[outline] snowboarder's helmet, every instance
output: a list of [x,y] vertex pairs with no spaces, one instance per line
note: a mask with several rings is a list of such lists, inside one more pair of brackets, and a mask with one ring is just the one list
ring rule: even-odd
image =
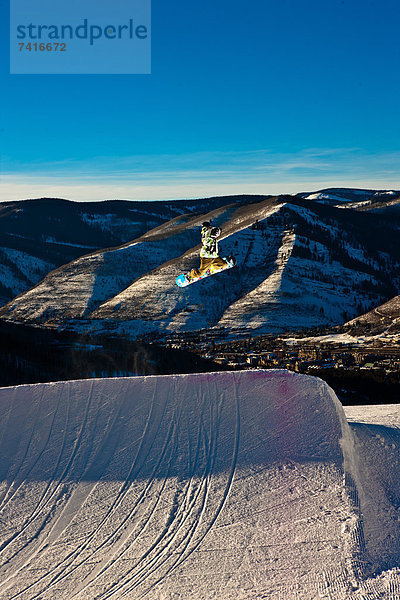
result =
[[206,221],[202,223],[202,227],[207,227],[208,229],[211,225],[212,224],[208,221]]

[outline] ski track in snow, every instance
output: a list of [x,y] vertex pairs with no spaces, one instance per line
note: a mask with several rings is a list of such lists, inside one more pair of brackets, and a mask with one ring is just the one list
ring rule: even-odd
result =
[[[349,428],[341,406],[326,384],[317,379],[284,371],[246,372],[75,381],[0,388],[0,600],[26,600],[187,599],[295,599],[328,598],[334,600],[364,598],[398,600],[400,576],[396,554],[400,548],[400,526],[395,517],[400,498],[399,429],[354,421]],[[390,460],[390,479],[371,472],[371,457],[378,461]],[[400,413],[392,410],[389,418],[393,421]]]

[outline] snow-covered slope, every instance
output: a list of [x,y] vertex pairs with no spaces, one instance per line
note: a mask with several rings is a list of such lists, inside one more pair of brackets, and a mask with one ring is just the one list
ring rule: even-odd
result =
[[[0,203],[0,305],[30,288],[52,270],[79,257],[99,249],[119,245],[143,234],[163,223],[180,218],[182,222],[197,213],[215,209],[227,203],[227,197],[216,197],[194,200],[155,202],[126,201],[76,202],[54,198],[47,198]],[[242,204],[256,200],[259,196],[231,196],[228,202]]]
[[3,304],[13,297],[30,288],[55,268],[94,250],[124,242],[173,216],[173,212],[160,206],[158,214],[152,216],[146,213],[145,207],[140,204],[141,211],[140,216],[131,211],[138,203],[132,202],[104,202],[80,203],[48,198],[42,199],[0,203],[0,303]]
[[[399,524],[392,501],[392,513],[379,523],[376,517],[389,500],[374,479],[376,513],[364,503],[369,483],[354,438],[335,394],[320,380],[283,371],[269,371],[78,381],[0,389],[1,462],[0,533],[0,597],[4,600],[53,600],[127,598],[217,600],[261,598],[265,600],[327,598],[338,600],[362,597],[394,599],[399,590]],[[391,448],[393,478],[400,472],[397,449]],[[371,570],[393,569],[384,575],[373,579]]]
[[[122,246],[89,254],[52,272],[38,285],[9,303],[1,312],[3,318],[49,326],[60,325],[76,329],[112,330],[135,336],[148,332],[185,331],[213,327],[225,327],[232,332],[278,332],[317,325],[339,324],[379,304],[398,291],[399,279],[400,251],[396,221],[388,225],[384,217],[353,210],[343,210],[314,201],[292,196],[281,196],[250,203],[247,197],[242,202],[237,199],[210,212],[197,215],[180,215]],[[223,233],[220,246],[222,255],[232,254],[238,259],[236,268],[183,289],[175,285],[176,276],[198,264],[199,243],[199,224],[206,219],[212,219],[215,225],[222,225]]]
[[51,271],[57,265],[53,262],[50,262],[50,258],[45,259],[41,258],[33,253],[26,252],[12,248],[3,246],[0,250],[0,305],[5,303],[14,296],[19,294],[28,289],[37,283]]
[[[161,226],[155,228],[133,241],[122,246],[86,255],[52,272],[38,285],[13,301],[11,310],[14,318],[23,320],[55,323],[64,319],[84,317],[110,298],[118,297],[119,293],[130,285],[132,281],[142,278],[167,261],[171,261],[197,243],[199,226],[204,218],[210,218],[215,223],[228,219],[233,209],[232,204],[198,217],[187,218],[177,217]],[[175,277],[172,273],[172,279],[168,283],[175,286]]]
[[[324,335],[299,338],[304,342],[333,345],[334,344],[364,345],[369,346],[374,343],[391,345],[400,343],[400,296],[396,296],[387,302],[349,321],[344,324],[344,330],[339,333],[332,332]],[[295,337],[291,340],[295,343]]]
[[397,335],[400,340],[400,296],[396,296],[387,302],[372,310],[367,313],[356,318],[345,324],[354,335],[366,334],[375,335],[385,334],[389,336]]
[[355,208],[360,207],[365,207],[377,203],[389,201],[396,197],[400,196],[400,191],[388,190],[359,189],[347,188],[327,188],[314,192],[302,192],[296,195],[302,198],[319,202],[324,204]]

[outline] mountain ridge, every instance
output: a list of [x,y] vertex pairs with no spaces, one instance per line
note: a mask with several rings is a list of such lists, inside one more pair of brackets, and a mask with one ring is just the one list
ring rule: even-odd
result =
[[[393,296],[398,289],[400,256],[397,241],[399,221],[395,219],[388,222],[383,215],[349,209],[293,195],[220,197],[219,206],[206,213],[188,213],[177,215],[122,245],[89,253],[53,271],[34,287],[11,301],[0,310],[1,318],[50,326],[103,328],[131,335],[153,332],[184,331],[209,327],[225,327],[229,331],[277,332],[306,326],[339,324]],[[235,269],[191,286],[184,291],[176,289],[174,277],[196,265],[199,248],[199,225],[206,219],[223,226],[221,253],[236,255],[238,263]],[[213,198],[203,204],[209,209]]]
[[390,336],[392,334],[400,334],[400,294],[381,305],[362,315],[360,315],[346,323],[344,327],[349,328],[349,333],[363,332],[372,335],[386,334]]
[[[57,198],[43,198],[0,203],[0,305],[28,290],[54,269],[94,251],[114,247],[126,243],[160,225],[174,219],[182,220],[202,209],[217,208],[226,202],[226,197],[214,197],[202,199],[157,202],[145,201],[111,200],[96,202],[78,202]],[[260,196],[243,196],[229,197],[231,203],[249,201]]]

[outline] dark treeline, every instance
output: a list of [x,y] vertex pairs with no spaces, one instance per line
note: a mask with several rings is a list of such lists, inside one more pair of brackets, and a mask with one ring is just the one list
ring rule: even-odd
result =
[[329,384],[335,392],[343,405],[365,405],[388,404],[400,404],[400,372],[395,372],[387,373],[383,370],[377,369],[359,370],[333,369],[323,369],[313,372],[313,375],[318,376]]
[[13,324],[0,321],[0,387],[23,384],[100,377],[106,377],[203,372],[225,370],[222,366],[188,352],[114,337],[82,335],[75,333],[41,329],[20,324]]

